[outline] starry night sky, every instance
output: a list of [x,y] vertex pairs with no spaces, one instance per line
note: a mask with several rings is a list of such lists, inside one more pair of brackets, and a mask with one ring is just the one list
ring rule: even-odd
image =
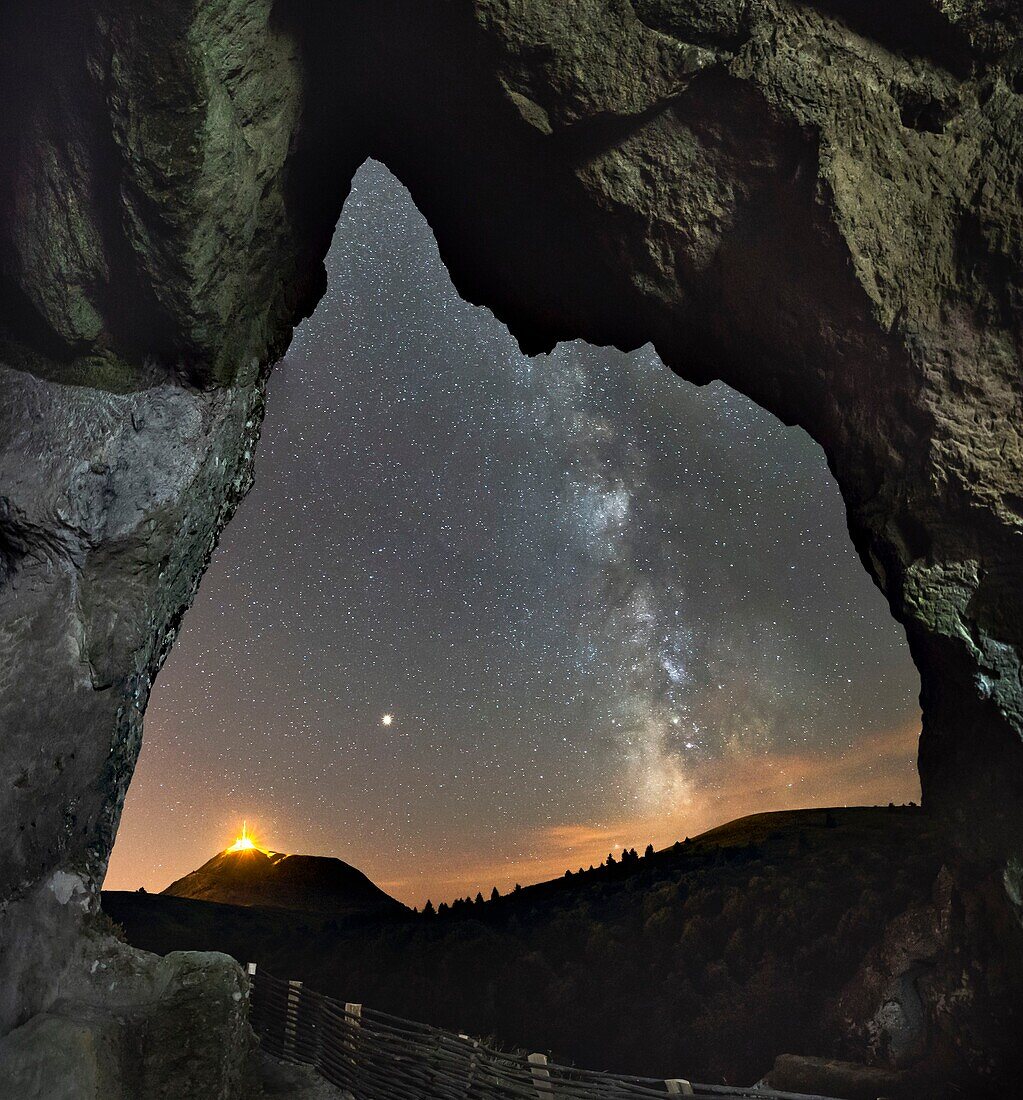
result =
[[244,817],[271,849],[341,856],[410,904],[530,882],[598,861],[614,846],[660,846],[745,813],[792,806],[916,800],[917,678],[903,636],[851,549],[838,492],[816,444],[721,385],[698,389],[674,377],[648,348],[630,355],[574,343],[529,360],[490,313],[458,299],[426,223],[399,182],[371,161],[360,170],[328,256],[329,292],[274,374],[253,489],[226,533],[151,700],[138,772],[130,789],[106,887],[160,889],[229,844]]

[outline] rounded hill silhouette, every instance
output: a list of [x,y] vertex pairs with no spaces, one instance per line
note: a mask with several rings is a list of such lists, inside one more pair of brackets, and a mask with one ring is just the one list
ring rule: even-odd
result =
[[161,893],[172,896],[243,906],[278,908],[344,916],[358,914],[379,915],[404,911],[406,907],[384,892],[358,869],[336,858],[268,852],[256,848],[221,852],[197,869],[172,883]]

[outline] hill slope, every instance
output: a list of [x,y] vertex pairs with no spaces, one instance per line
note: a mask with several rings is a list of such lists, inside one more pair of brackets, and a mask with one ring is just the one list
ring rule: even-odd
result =
[[580,1064],[641,1074],[752,1082],[783,1052],[833,1053],[836,1001],[890,921],[916,899],[929,895],[943,859],[926,815],[914,808],[860,808],[755,815],[648,856],[531,886],[484,904],[463,904],[434,918],[401,911],[391,917],[332,918],[324,914],[248,909],[153,895],[104,894],[103,906],[135,945],[162,953],[181,948],[220,950],[331,994],[399,1015],[537,1050],[549,1049]]
[[379,888],[359,870],[336,858],[266,852],[254,849],[220,852],[199,868],[168,886],[162,893],[174,897],[240,906],[254,906],[295,910],[343,917],[358,914],[386,915],[406,911],[404,906]]

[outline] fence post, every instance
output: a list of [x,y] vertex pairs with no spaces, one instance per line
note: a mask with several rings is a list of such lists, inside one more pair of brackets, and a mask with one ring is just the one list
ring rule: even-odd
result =
[[303,985],[302,981],[292,980],[288,982],[288,990],[284,1026],[284,1045],[286,1053],[293,1053],[296,1045],[299,1004]]
[[467,1034],[459,1033],[459,1038],[472,1044],[468,1057],[467,1076],[465,1091],[466,1097],[470,1097],[475,1081],[477,1062],[477,1053],[479,1046],[479,1040],[473,1039]]
[[248,1015],[250,1024],[255,1028],[259,1015],[253,1016],[253,994],[255,991],[255,980],[257,965],[254,961],[246,964],[246,971],[249,980],[248,999]]
[[690,1096],[695,1095],[692,1084],[688,1080],[682,1079],[670,1079],[665,1081],[668,1095],[674,1095],[679,1096],[683,1095]]
[[348,1048],[353,1069],[353,1085],[357,1077],[359,1068],[358,1061],[358,1035],[361,1027],[362,1003],[345,1002],[345,1017],[348,1037],[345,1044]]
[[255,986],[255,978],[258,965],[254,962],[249,962],[246,966],[246,971],[249,981],[249,1009],[251,1021],[252,996]]
[[534,1053],[527,1055],[531,1070],[530,1070],[536,1092],[539,1100],[549,1100],[553,1097],[554,1092],[550,1077],[550,1073],[547,1068],[548,1060],[546,1055],[541,1053]]

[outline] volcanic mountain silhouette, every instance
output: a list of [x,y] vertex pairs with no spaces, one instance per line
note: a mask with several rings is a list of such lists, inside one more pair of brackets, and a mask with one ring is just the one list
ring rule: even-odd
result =
[[161,893],[172,896],[243,906],[278,908],[344,916],[359,914],[382,915],[404,911],[406,907],[380,889],[358,869],[336,858],[268,852],[253,848],[239,851],[222,851],[194,871],[172,883]]

